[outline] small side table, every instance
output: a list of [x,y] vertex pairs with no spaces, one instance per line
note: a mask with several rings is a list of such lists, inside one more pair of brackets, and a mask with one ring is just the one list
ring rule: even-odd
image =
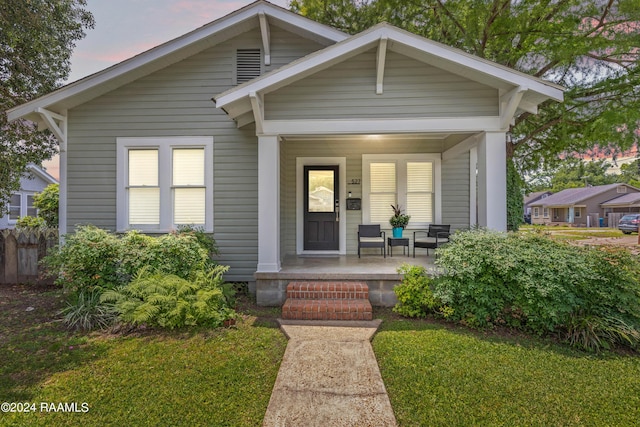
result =
[[405,255],[405,247],[407,248],[407,253],[406,255],[409,256],[409,238],[398,238],[388,237],[387,240],[387,245],[388,243],[390,257],[394,256],[393,255],[393,247],[396,246],[402,246],[403,248],[403,255]]

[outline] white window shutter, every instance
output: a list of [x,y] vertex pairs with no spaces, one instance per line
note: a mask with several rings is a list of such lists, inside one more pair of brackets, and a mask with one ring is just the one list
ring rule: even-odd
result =
[[370,163],[370,194],[369,198],[370,210],[370,219],[371,223],[380,223],[384,228],[392,215],[391,205],[396,204],[397,195],[396,166],[394,162]]
[[431,162],[407,162],[407,180],[406,211],[411,217],[411,222],[424,222],[429,223],[433,222],[433,166]]

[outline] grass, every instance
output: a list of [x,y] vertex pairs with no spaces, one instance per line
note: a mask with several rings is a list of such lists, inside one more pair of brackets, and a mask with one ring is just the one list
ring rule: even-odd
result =
[[615,355],[591,356],[543,341],[521,337],[493,336],[421,321],[394,320],[386,321],[372,343],[399,426],[466,426],[470,425],[519,426],[569,426],[636,425],[640,416],[640,358]]
[[[27,326],[24,320],[29,314],[22,306],[9,308],[15,321],[10,323],[5,316],[0,319],[0,331],[11,330],[8,342],[0,341],[0,402],[35,402],[37,411],[33,413],[0,414],[0,425],[60,426],[145,425],[177,425],[259,426],[262,422],[286,344],[286,339],[271,321],[248,315],[233,328],[209,330],[205,329],[175,332],[146,331],[135,335],[73,334],[65,332],[59,323],[51,321]],[[40,402],[89,404],[87,413],[40,413]],[[48,308],[56,305],[58,294]]]
[[[280,313],[278,309],[261,308],[244,299],[239,302],[244,321],[229,329],[198,329],[181,332],[144,331],[126,335],[68,333],[52,315],[63,306],[59,291],[24,287],[0,288],[0,402],[37,402],[36,414],[0,413],[0,426],[26,425],[33,426],[171,425],[260,426],[262,421],[287,341],[275,326],[274,320]],[[548,341],[506,334],[481,333],[428,321],[402,319],[388,310],[376,309],[375,316],[386,319],[373,341],[373,346],[399,426],[536,425],[635,425],[640,417],[640,357],[614,354],[588,355]],[[88,404],[88,413],[41,413],[40,402]]]

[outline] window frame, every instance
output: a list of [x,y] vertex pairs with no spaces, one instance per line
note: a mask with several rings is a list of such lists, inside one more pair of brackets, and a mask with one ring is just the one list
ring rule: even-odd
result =
[[[213,232],[214,215],[213,190],[213,171],[214,167],[213,150],[213,137],[191,136],[177,136],[175,137],[117,137],[117,209],[116,228],[118,232],[123,232],[133,229],[151,233],[167,233],[178,228],[174,221],[173,190],[173,149],[204,149],[205,224],[193,224],[204,227],[204,231],[209,233]],[[128,174],[129,149],[158,149],[158,185],[160,189],[160,219],[158,225],[129,225]]]
[[539,207],[533,207],[533,217],[534,217],[538,218],[540,215]]
[[[18,221],[23,215],[22,216],[23,210],[23,202],[24,198],[22,193],[12,193],[9,200],[8,207],[7,217],[9,224],[16,224]],[[12,218],[12,216],[11,209],[16,206],[18,207],[18,218],[16,219]],[[13,198],[14,197],[18,197],[19,199],[19,204],[15,205],[11,203],[11,198]]]
[[[403,210],[407,207],[407,163],[418,162],[431,162],[433,175],[433,224],[437,224],[442,223],[441,159],[439,154],[433,153],[412,153],[408,154],[362,154],[362,220],[363,224],[371,224],[370,199],[370,186],[371,182],[370,169],[370,163],[396,163],[396,203],[400,204]],[[424,229],[428,227],[429,223],[410,220],[407,229]],[[390,230],[391,226],[388,221],[380,226]],[[394,214],[389,206],[389,219]]]

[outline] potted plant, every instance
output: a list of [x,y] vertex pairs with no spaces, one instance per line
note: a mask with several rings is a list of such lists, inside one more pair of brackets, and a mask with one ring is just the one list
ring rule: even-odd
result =
[[394,214],[390,219],[390,223],[393,228],[393,238],[402,238],[402,234],[403,230],[407,225],[410,219],[410,216],[402,213],[402,210],[399,204],[395,206],[391,204]]

